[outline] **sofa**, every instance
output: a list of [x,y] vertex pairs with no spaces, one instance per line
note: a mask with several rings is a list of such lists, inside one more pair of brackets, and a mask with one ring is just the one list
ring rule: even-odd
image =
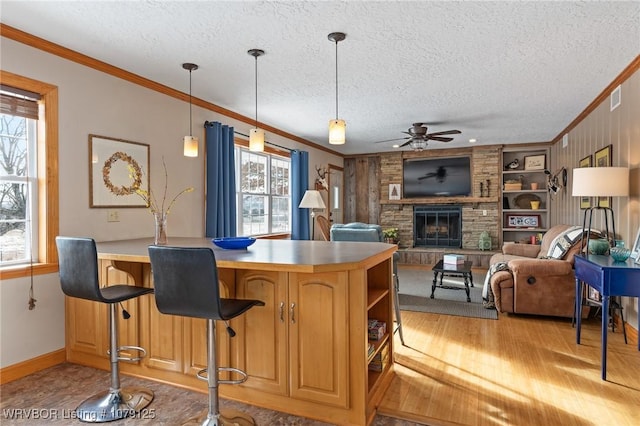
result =
[[502,253],[496,254],[490,259],[489,282],[496,308],[500,312],[565,317],[573,317],[575,295],[574,256],[581,250],[582,227],[567,225],[558,225],[549,229],[544,235],[540,245],[509,243],[503,244]]
[[377,224],[369,224],[358,222],[351,222],[353,223],[341,224],[333,224],[330,229],[330,241],[350,241],[373,242],[383,242],[383,232],[381,226]]

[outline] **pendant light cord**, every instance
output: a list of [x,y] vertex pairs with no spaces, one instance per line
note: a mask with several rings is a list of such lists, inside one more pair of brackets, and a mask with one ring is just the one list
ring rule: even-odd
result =
[[258,126],[258,67],[257,65],[258,55],[254,55],[255,61],[255,127],[257,130]]
[[190,122],[189,136],[192,136],[192,86],[192,80],[191,76],[192,70],[191,68],[189,71],[189,97],[190,111],[190,115],[189,124]]
[[336,61],[335,59],[336,79],[335,77],[336,85],[335,89],[336,95],[336,120],[340,119],[339,118],[338,107],[338,40],[336,40],[335,43],[335,53]]

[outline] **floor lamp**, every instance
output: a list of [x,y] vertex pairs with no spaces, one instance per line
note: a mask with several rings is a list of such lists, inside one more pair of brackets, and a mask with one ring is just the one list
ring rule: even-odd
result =
[[[606,197],[629,196],[629,169],[626,167],[588,167],[573,169],[573,182],[572,195],[579,197]],[[604,214],[606,237],[609,241],[609,215],[611,218],[611,228],[612,232],[610,245],[614,247],[616,235],[614,216],[611,206],[600,207],[596,198],[596,205],[585,209],[583,221],[583,229],[581,245],[581,252],[582,254],[590,235],[593,213],[594,210],[602,210]]]
[[322,196],[318,190],[307,190],[304,195],[298,207],[311,209],[312,231],[310,240],[314,240],[315,222],[315,214],[314,209],[322,209],[327,208],[323,200]]

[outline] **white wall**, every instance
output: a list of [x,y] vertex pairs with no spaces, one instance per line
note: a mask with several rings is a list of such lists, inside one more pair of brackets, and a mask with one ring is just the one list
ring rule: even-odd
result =
[[[150,145],[151,187],[156,193],[162,190],[163,181],[162,156],[166,161],[169,178],[169,193],[173,194],[191,185],[196,191],[182,196],[174,206],[168,220],[168,236],[204,236],[204,160],[202,154],[197,158],[187,158],[182,155],[182,139],[189,125],[189,109],[186,103],[5,38],[0,38],[0,65],[3,70],[58,86],[59,90],[59,178],[60,235],[90,236],[99,241],[153,236],[153,219],[146,208],[118,208],[120,222],[107,223],[107,208],[89,208],[89,166],[88,134],[96,134]],[[0,368],[44,354],[64,347],[64,304],[56,274],[35,277],[37,306],[32,312],[27,309],[28,279],[2,280],[0,292],[1,327],[0,346]],[[267,134],[267,139],[281,146],[309,151],[310,187],[315,179],[315,165],[343,164],[342,158],[306,146],[279,136]],[[204,142],[203,121],[219,121],[247,134],[251,126],[198,107],[193,107],[193,134],[200,137],[200,150]],[[191,79],[200,79],[197,84],[224,84],[217,81],[206,82],[207,73],[200,69]],[[176,65],[176,72],[185,72]]]

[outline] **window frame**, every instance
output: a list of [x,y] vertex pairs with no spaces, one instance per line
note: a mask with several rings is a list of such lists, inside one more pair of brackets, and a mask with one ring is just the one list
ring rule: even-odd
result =
[[[271,193],[271,170],[273,157],[278,157],[289,162],[289,192],[288,197],[291,201],[290,185],[291,175],[291,162],[290,153],[287,153],[265,147],[264,152],[250,152],[248,148],[248,142],[236,139],[235,143],[236,155],[236,203],[236,215],[238,219],[237,228],[237,232],[243,235],[241,227],[242,221],[242,197],[245,193],[241,189],[241,157],[243,150],[252,154],[264,155],[268,157],[267,166],[267,181],[266,185],[268,192],[264,194],[247,193],[245,194],[264,196],[268,198],[269,216],[269,225],[270,231],[263,234],[251,234],[257,238],[268,238],[272,236],[286,235],[290,235],[291,229],[285,232],[280,231],[274,232],[272,229],[272,214],[273,205],[272,200],[274,195],[281,196]],[[289,221],[291,227],[292,211],[292,204],[290,200]]]
[[0,275],[3,280],[44,274],[54,273],[58,271],[58,260],[55,239],[59,232],[59,202],[58,125],[58,87],[53,85],[5,71],[0,69],[0,80],[6,85],[40,94],[44,108],[40,108],[40,115],[38,119],[37,158],[37,177],[38,211],[33,214],[37,217],[38,247],[37,246],[38,262],[8,265],[0,267]]

